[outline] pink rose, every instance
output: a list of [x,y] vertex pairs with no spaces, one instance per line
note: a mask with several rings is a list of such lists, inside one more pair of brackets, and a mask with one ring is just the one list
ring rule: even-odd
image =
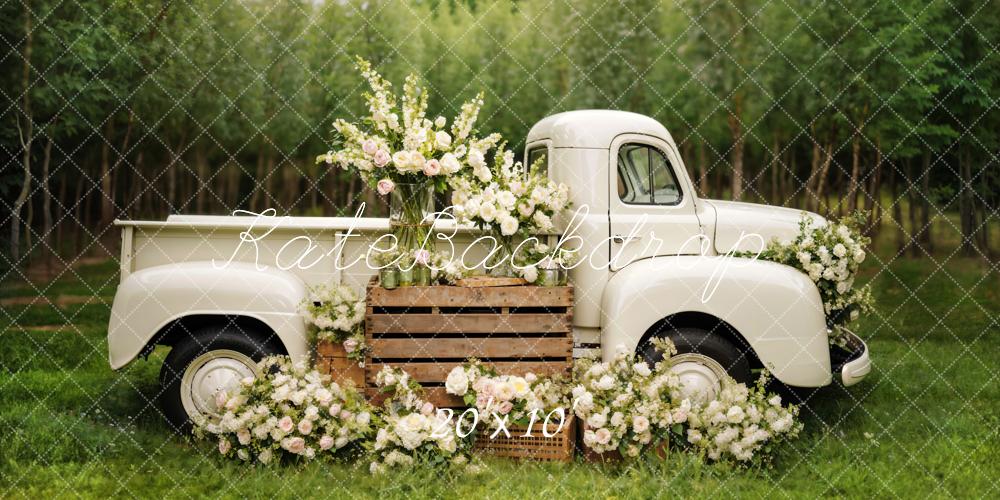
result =
[[345,420],[349,419],[353,416],[352,412],[349,411],[345,409],[340,412],[340,418]]
[[226,438],[222,438],[219,442],[218,447],[220,454],[225,455],[230,451],[231,447],[231,443]]
[[343,343],[344,350],[348,353],[353,353],[357,347],[358,343],[356,339],[348,338]]
[[476,407],[480,409],[485,409],[489,402],[489,397],[481,393],[476,395]]
[[362,149],[365,154],[371,156],[375,155],[378,150],[378,146],[374,140],[368,138],[362,145]]
[[334,404],[329,407],[329,412],[331,416],[336,416],[340,413],[341,409],[341,405],[339,404]]
[[319,446],[321,450],[327,450],[334,446],[334,438],[324,435],[319,441]]
[[220,409],[224,407],[228,399],[227,391],[221,390],[215,393],[215,401],[216,407]]
[[301,437],[295,437],[284,440],[283,444],[286,450],[292,453],[296,454],[300,454],[304,451],[305,447],[305,440]]
[[595,433],[595,437],[596,441],[600,444],[607,444],[610,440],[611,436],[611,432],[606,428],[599,428]]
[[251,435],[248,429],[243,428],[237,431],[237,437],[240,444],[245,446],[249,444],[251,439]]
[[313,428],[313,425],[311,421],[307,419],[304,419],[299,422],[298,426],[298,430],[301,434],[306,435],[310,434]]
[[429,416],[434,413],[434,409],[435,409],[433,404],[429,402],[425,402],[422,406],[420,411],[422,412],[420,413],[426,416]]
[[373,160],[376,166],[380,168],[383,167],[391,161],[391,155],[387,151],[380,149],[374,155]]
[[435,159],[432,159],[424,163],[423,169],[423,173],[427,176],[433,176],[438,175],[441,171],[441,165],[439,161]]
[[377,181],[377,189],[378,193],[382,195],[386,195],[390,193],[394,190],[395,184],[388,178]]
[[505,401],[499,405],[498,410],[499,411],[501,415],[505,415],[509,413],[513,408],[513,403],[509,401]]
[[287,433],[292,431],[294,427],[294,423],[290,416],[283,416],[278,422],[278,428]]
[[430,252],[426,249],[419,249],[414,251],[414,259],[417,264],[426,265],[429,263],[430,257]]

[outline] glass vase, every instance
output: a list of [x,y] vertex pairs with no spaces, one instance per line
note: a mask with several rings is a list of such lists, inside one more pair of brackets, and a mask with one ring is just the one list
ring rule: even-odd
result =
[[431,286],[431,270],[428,266],[417,264],[413,270],[413,281],[415,286]]
[[[512,277],[516,274],[512,264],[513,248],[513,236],[503,236],[499,231],[494,231],[492,235],[495,241],[492,249],[493,253],[489,255],[486,264],[488,275],[496,277]],[[488,240],[486,244],[491,244]]]
[[397,239],[397,248],[404,252],[411,252],[419,248],[427,239],[432,224],[428,217],[433,211],[433,197],[434,187],[432,183],[397,183],[390,195],[390,226],[394,235]]
[[408,287],[413,285],[414,281],[414,275],[413,266],[406,268],[399,268],[398,271],[399,283],[398,281],[399,286],[404,287]]
[[379,274],[380,286],[386,289],[395,289],[398,285],[398,270],[394,268],[388,267],[380,270]]

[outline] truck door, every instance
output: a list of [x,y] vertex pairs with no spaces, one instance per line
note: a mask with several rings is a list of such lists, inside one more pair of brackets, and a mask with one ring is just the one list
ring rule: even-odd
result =
[[622,268],[631,262],[648,257],[698,253],[700,246],[698,235],[702,234],[696,211],[696,198],[689,180],[678,167],[682,165],[674,149],[665,142],[654,137],[637,134],[621,135],[611,144],[609,176],[609,221],[611,241],[610,258],[610,269],[614,271]]

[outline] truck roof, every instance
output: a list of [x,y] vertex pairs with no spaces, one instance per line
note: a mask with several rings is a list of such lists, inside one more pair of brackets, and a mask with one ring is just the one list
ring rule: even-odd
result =
[[552,148],[593,148],[608,149],[616,136],[628,133],[636,133],[658,137],[673,145],[673,140],[666,128],[656,120],[647,116],[630,112],[611,110],[576,110],[548,116],[535,124],[530,130],[526,139],[527,143],[547,139],[552,140]]

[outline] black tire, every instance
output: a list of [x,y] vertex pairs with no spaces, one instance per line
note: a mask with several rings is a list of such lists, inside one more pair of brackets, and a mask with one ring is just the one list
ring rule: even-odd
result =
[[[203,354],[215,350],[230,350],[242,353],[256,362],[269,355],[284,353],[281,347],[277,345],[276,338],[271,332],[248,331],[235,324],[204,327],[193,332],[177,342],[170,351],[161,368],[160,375],[161,388],[160,401],[161,407],[168,422],[176,431],[186,432],[190,429],[191,421],[182,401],[181,390],[181,383],[185,371],[194,360]],[[261,340],[270,338],[275,340]]]
[[[677,349],[678,354],[695,353],[704,355],[718,362],[736,382],[749,384],[752,380],[750,365],[746,353],[724,337],[698,328],[680,328],[659,333],[658,336],[669,338],[674,344]],[[639,354],[652,366],[663,359],[662,353],[657,350],[650,341],[646,341],[639,349]]]

